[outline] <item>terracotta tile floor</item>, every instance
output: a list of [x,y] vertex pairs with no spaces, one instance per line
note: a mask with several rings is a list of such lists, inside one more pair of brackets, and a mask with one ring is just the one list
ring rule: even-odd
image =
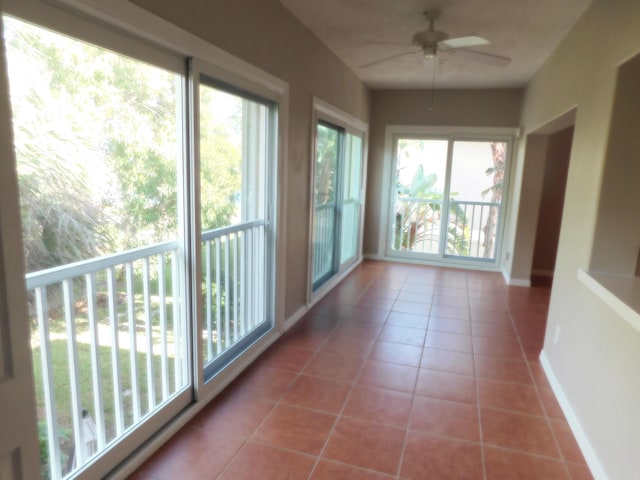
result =
[[549,289],[507,287],[499,274],[366,261],[325,298],[210,405],[199,414],[131,477],[138,480],[227,479],[231,480],[328,479],[381,480],[385,479],[584,480],[592,478],[537,360],[543,342]]

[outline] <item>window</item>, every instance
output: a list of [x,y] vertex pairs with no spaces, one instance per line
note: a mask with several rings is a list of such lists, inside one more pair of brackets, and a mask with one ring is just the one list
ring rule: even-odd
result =
[[182,100],[184,76],[12,18],[4,18],[13,113],[29,306],[32,325],[32,350],[42,437],[47,447],[42,453],[46,476],[59,479],[77,470],[171,403],[185,404],[184,390],[190,385],[184,286],[184,250],[178,192],[181,179]]
[[[278,108],[279,94],[221,69],[195,61],[187,79],[187,60],[43,4],[23,12],[19,2],[16,7],[28,20],[4,16],[25,252],[27,283],[44,478],[101,478],[186,407],[214,391],[225,367],[250,353],[275,325],[275,253]],[[51,23],[65,33],[40,26]]]
[[353,120],[361,129],[354,128],[350,123],[325,113],[327,120],[322,116],[317,120],[315,135],[315,155],[313,185],[312,237],[312,250],[311,275],[312,291],[317,291],[331,279],[344,272],[360,259],[362,201],[363,195],[364,129],[360,122]]
[[274,134],[276,130],[276,106],[272,101],[239,92],[203,73],[198,76],[199,119],[196,136],[199,140],[200,193],[199,204],[202,245],[204,308],[203,347],[205,378],[210,378],[253,341],[273,327],[272,276],[274,255],[270,219],[273,193],[273,174],[275,161]]
[[511,144],[510,138],[503,135],[483,136],[405,134],[398,132],[393,139],[394,164],[391,179],[390,220],[389,227],[388,256],[471,265],[494,264],[498,262],[504,209],[503,204],[507,187],[507,173]]

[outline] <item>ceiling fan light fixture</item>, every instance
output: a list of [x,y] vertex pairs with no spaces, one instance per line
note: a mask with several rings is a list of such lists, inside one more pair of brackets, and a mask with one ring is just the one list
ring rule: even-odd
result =
[[424,46],[423,49],[423,55],[425,59],[430,60],[436,57],[437,51],[437,47],[433,46]]

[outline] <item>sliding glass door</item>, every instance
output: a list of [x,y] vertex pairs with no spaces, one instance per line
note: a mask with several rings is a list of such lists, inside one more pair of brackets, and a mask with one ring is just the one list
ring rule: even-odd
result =
[[394,140],[395,174],[392,179],[392,189],[389,249],[390,256],[456,263],[477,264],[497,263],[503,218],[503,194],[506,190],[505,173],[511,140],[505,137],[477,138],[398,136]]
[[312,230],[312,287],[315,291],[330,279],[353,264],[359,256],[361,205],[363,169],[363,136],[327,122],[320,121],[317,125],[316,136]]
[[152,423],[168,421],[192,400],[186,280],[187,255],[182,191],[184,121],[183,101],[185,82],[182,59],[175,59],[175,69],[118,53],[11,17],[4,18],[21,209],[28,308],[32,331],[32,353],[44,478],[58,479],[78,474],[87,464],[102,465],[97,471],[105,471],[121,460],[115,447],[133,450],[153,432]]
[[202,262],[201,283],[203,295],[202,304],[202,349],[204,376],[205,382],[231,362],[252,343],[274,326],[273,290],[274,266],[274,251],[272,214],[274,192],[276,109],[274,102],[236,89],[207,73],[205,67],[201,66],[193,80],[198,100],[195,138],[199,139],[197,151],[199,170],[199,196],[196,205],[199,212],[200,244]]
[[[15,17],[3,16],[12,105],[32,348],[43,479],[103,478],[193,402],[214,394],[225,367],[246,357],[266,333],[273,331],[275,320],[275,247],[277,172],[278,94],[220,69],[177,56],[43,3],[38,9],[24,9],[28,20],[46,25],[54,18],[54,30]],[[83,32],[82,39],[69,35],[66,29]]]

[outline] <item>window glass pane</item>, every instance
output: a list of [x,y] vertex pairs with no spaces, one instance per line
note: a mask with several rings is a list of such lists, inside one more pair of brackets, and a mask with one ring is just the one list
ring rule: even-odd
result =
[[396,198],[394,208],[395,213],[393,229],[392,249],[397,250],[434,254],[439,252],[441,228],[441,219],[445,186],[448,140],[442,140],[399,138],[397,142],[396,159]]
[[242,99],[233,95],[203,85],[200,89],[200,154],[201,158],[200,169],[201,229],[205,231],[241,222],[241,209],[242,129]]
[[271,320],[268,313],[269,291],[267,283],[267,196],[271,138],[270,121],[273,107],[203,84],[199,88],[200,106],[200,200],[201,206],[204,309],[202,313],[204,321],[203,344],[205,367],[221,358]]
[[357,253],[358,243],[358,235],[360,224],[360,199],[362,168],[363,141],[362,137],[349,134],[346,135],[346,148],[343,171],[344,172],[341,226],[341,237],[340,260],[341,265],[345,262],[355,257]]
[[453,148],[450,195],[449,222],[448,221],[449,237],[446,253],[451,255],[490,259],[495,259],[496,235],[502,198],[503,178],[507,146],[506,142],[478,141],[454,141]]
[[184,327],[180,243],[178,239],[178,185],[181,148],[181,76],[53,32],[8,17],[4,18],[24,241],[33,356],[44,474],[56,478],[75,470],[126,434],[188,383]]
[[335,128],[320,123],[317,127],[316,150],[316,159],[314,185],[313,247],[313,270],[312,275],[314,284],[330,277],[335,270],[335,255],[336,203],[338,164],[342,146],[341,142],[342,132]]

